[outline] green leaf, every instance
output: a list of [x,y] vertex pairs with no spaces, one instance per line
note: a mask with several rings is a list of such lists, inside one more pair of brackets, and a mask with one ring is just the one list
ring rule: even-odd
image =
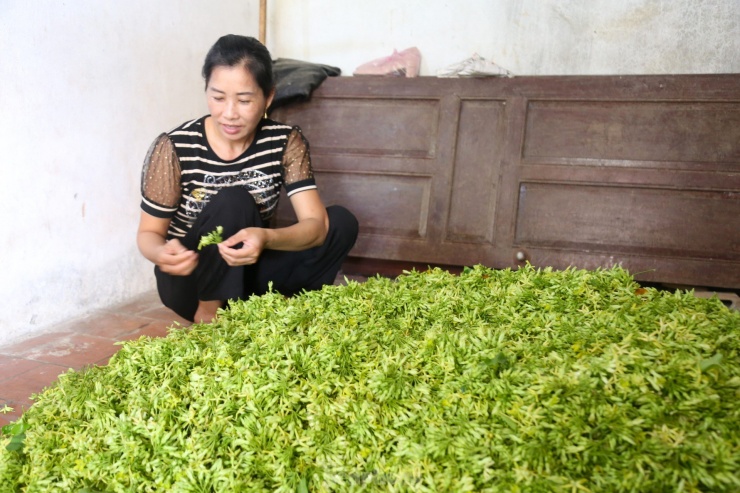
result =
[[5,449],[9,451],[14,451],[12,452],[20,451],[24,448],[24,444],[21,442],[16,442],[12,441],[6,445]]
[[709,358],[703,359],[700,362],[699,366],[702,372],[703,372],[711,368],[719,366],[723,358],[722,353],[718,353],[713,356]]
[[11,443],[21,443],[25,440],[26,436],[26,434],[24,433],[18,433],[20,434],[13,435],[11,439]]
[[2,427],[2,433],[6,435],[17,435],[23,433],[28,430],[28,425],[21,421],[9,424]]
[[10,434],[13,435],[18,435],[26,432],[28,428],[28,426],[26,423],[22,422],[16,422],[16,423],[10,425]]
[[296,492],[299,493],[308,493],[308,488],[306,478],[302,478],[298,485],[297,486]]

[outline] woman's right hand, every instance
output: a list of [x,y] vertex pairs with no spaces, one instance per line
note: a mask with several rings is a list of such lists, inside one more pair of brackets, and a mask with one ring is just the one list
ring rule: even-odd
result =
[[195,252],[186,248],[178,239],[171,239],[162,245],[156,256],[154,263],[158,266],[161,271],[170,275],[185,276],[189,275],[194,271],[198,264],[198,254]]
[[172,275],[185,276],[190,275],[198,265],[198,254],[194,251],[188,249],[177,239],[165,240],[170,221],[169,219],[156,218],[142,211],[137,236],[137,244],[144,257],[157,265],[162,272]]

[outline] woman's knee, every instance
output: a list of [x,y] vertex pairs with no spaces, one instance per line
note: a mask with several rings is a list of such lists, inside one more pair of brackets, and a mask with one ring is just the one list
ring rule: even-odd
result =
[[354,214],[344,207],[339,205],[327,206],[327,213],[329,217],[329,228],[330,232],[334,231],[337,234],[350,246],[354,245],[359,232],[359,224]]
[[242,209],[249,209],[257,207],[254,199],[247,189],[239,186],[235,186],[222,189],[212,197],[204,210],[210,209],[212,210],[221,208],[225,208],[230,211]]
[[204,209],[202,213],[213,218],[218,218],[216,222],[222,222],[225,229],[231,230],[235,228],[239,229],[250,226],[262,226],[259,208],[254,199],[247,189],[239,186],[223,188],[214,196],[210,200],[208,204]]

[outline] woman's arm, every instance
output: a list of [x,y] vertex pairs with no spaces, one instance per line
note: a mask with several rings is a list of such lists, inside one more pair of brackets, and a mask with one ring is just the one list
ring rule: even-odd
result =
[[164,272],[173,275],[180,275],[185,276],[191,274],[198,264],[198,256],[196,252],[186,249],[177,239],[165,240],[171,219],[164,219],[155,217],[142,211],[137,236],[137,245],[143,256],[158,266]]
[[[230,266],[255,264],[264,249],[268,249],[288,251],[299,251],[322,245],[326,237],[329,225],[328,215],[317,190],[307,190],[289,197],[299,222],[287,227],[274,229],[264,228],[245,228],[218,245],[221,255]],[[242,248],[236,249],[231,247],[243,242]]]

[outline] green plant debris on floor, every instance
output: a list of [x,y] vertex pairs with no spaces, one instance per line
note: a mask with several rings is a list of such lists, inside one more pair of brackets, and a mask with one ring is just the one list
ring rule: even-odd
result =
[[544,271],[529,266],[515,271],[473,267],[456,276],[440,270],[407,273],[395,280],[378,278],[331,287],[289,298],[273,293],[232,304],[214,323],[173,329],[166,338],[145,338],[123,344],[108,366],[63,374],[56,385],[42,392],[22,418],[24,436],[21,450],[4,450],[19,439],[3,436],[0,457],[0,482],[9,491],[42,492],[379,491],[664,492],[740,491],[740,362],[740,315],[715,299],[700,299],[686,292],[669,293],[640,287],[624,269]]

